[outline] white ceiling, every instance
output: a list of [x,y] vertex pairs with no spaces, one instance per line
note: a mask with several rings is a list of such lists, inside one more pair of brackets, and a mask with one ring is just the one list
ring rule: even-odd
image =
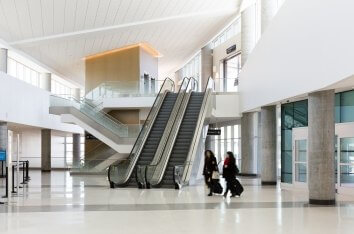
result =
[[11,46],[20,50],[66,77],[82,85],[84,84],[84,64],[82,58],[89,55],[141,42],[148,42],[164,56],[159,59],[159,73],[162,77],[172,72],[180,66],[202,46],[210,40],[215,34],[232,20],[239,12],[241,0],[0,0],[0,37]]

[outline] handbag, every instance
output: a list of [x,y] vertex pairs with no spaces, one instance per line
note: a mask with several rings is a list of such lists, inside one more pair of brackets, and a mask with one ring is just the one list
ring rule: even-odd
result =
[[213,171],[212,174],[212,179],[215,180],[219,180],[220,179],[220,175],[218,171]]

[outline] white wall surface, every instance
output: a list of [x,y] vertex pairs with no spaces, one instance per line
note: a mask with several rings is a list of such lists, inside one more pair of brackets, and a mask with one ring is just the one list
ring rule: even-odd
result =
[[144,76],[144,72],[150,75],[150,77],[155,78],[157,81],[158,75],[158,58],[154,57],[144,50],[145,49],[140,48],[140,76]]
[[[226,58],[234,55],[240,52],[241,50],[241,35],[240,33],[236,35],[227,40],[223,43],[213,49],[213,77],[216,78],[220,78],[221,76],[219,69],[220,71],[220,65],[223,61]],[[226,49],[235,44],[236,44],[236,51],[230,54],[226,54]]]
[[240,108],[239,103],[239,94],[237,93],[218,93],[213,95],[214,101],[213,100],[212,118],[228,118],[233,119],[240,118],[241,116]]
[[353,64],[354,58],[354,28],[352,24],[354,20],[354,1],[312,0],[313,1],[298,0],[296,1],[286,1],[267,28],[242,70],[240,78],[241,110],[247,111],[293,97],[322,89],[354,74],[354,68]]
[[26,83],[18,79],[12,77],[0,71],[0,121],[4,121],[9,122],[31,126],[69,132],[83,133],[83,129],[76,125],[61,123],[60,116],[53,115],[49,114],[49,102],[50,92],[48,92],[39,88]]
[[[20,132],[14,132],[13,144],[12,145],[13,147],[12,152],[17,155],[17,140],[16,133],[20,134],[20,160],[28,160],[30,164],[30,168],[41,168],[41,129],[25,129]],[[52,131],[51,148],[51,162],[52,168],[66,168],[65,161],[65,157],[64,138],[63,136],[57,135]]]
[[128,97],[108,98],[104,98],[102,104],[103,108],[107,108],[126,109],[133,109],[148,108],[152,106],[156,98],[155,96],[151,97]]

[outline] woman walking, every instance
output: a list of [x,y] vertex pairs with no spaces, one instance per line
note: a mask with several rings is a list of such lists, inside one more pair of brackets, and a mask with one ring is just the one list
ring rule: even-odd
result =
[[206,150],[205,153],[205,160],[203,174],[205,178],[205,180],[210,190],[208,196],[212,196],[213,194],[214,184],[213,177],[213,173],[218,172],[217,160],[214,154],[211,150]]
[[224,195],[226,198],[229,191],[230,189],[231,191],[231,197],[235,197],[237,195],[232,188],[233,185],[234,187],[234,183],[236,176],[239,172],[238,168],[237,167],[235,158],[233,153],[229,151],[226,154],[223,167],[223,177],[225,178],[226,182],[226,189]]

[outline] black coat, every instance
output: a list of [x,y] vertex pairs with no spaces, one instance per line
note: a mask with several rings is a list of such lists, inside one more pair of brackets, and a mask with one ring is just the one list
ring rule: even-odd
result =
[[205,161],[203,173],[204,176],[210,177],[212,176],[212,172],[214,171],[218,171],[218,167],[216,157],[214,156],[209,157],[211,158],[205,158]]
[[226,180],[230,180],[234,179],[239,172],[239,168],[238,170],[235,160],[231,159],[229,162],[227,167],[224,166],[223,169],[223,176]]

